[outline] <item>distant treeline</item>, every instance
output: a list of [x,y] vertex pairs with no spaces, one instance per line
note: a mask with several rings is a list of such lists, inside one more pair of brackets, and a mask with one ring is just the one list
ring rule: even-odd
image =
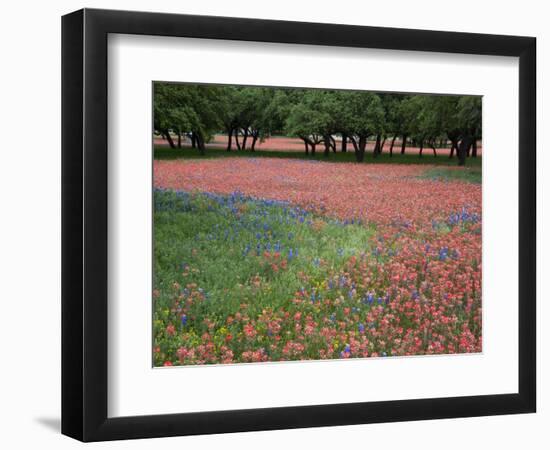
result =
[[[233,149],[254,151],[257,142],[275,134],[297,137],[303,141],[305,152],[314,154],[320,145],[326,157],[339,148],[343,153],[353,148],[358,163],[364,160],[367,139],[375,139],[374,158],[380,154],[387,139],[391,139],[390,152],[392,156],[396,139],[401,143],[400,153],[404,153],[408,141],[418,147],[420,157],[424,148],[432,148],[435,155],[438,141],[451,142],[450,157],[457,156],[459,165],[464,165],[467,156],[477,157],[477,140],[481,138],[481,96],[415,95],[332,90],[225,86],[162,83],[156,82],[154,86],[154,131],[164,137],[172,148],[181,147],[182,137],[186,137],[204,154],[206,143],[217,133],[223,132],[228,135],[227,152]],[[335,136],[342,136],[338,145]]]

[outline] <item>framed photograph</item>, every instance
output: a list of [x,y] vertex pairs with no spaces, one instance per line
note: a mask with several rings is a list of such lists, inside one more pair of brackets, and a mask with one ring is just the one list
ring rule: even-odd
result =
[[83,441],[93,441],[536,412],[535,176],[536,172],[535,38],[341,25],[84,9],[62,17],[62,433]]

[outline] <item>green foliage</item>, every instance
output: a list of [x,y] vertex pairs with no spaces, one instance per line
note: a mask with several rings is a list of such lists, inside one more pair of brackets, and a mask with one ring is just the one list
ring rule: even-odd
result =
[[[216,317],[221,324],[227,316],[239,310],[239,304],[250,303],[250,314],[259,315],[263,309],[284,307],[305,284],[300,273],[308,273],[311,285],[326,278],[336,268],[341,267],[350,255],[369,249],[369,241],[375,230],[363,224],[346,224],[335,219],[317,216],[293,206],[279,202],[256,200],[238,196],[225,197],[199,193],[191,194],[168,191],[155,191],[154,235],[154,274],[154,289],[164,293],[170,292],[173,281],[181,279],[182,288],[191,282],[208,288],[205,302],[194,305],[190,314],[200,317],[208,307],[209,318]],[[161,297],[156,301],[155,314],[160,315],[172,306],[170,297]],[[198,336],[206,331],[204,324],[197,320],[193,325]],[[258,283],[262,283],[263,289],[256,288]],[[186,273],[182,280],[182,272]]]
[[331,133],[333,126],[331,115],[329,113],[330,106],[328,104],[331,100],[330,98],[331,94],[325,91],[309,90],[303,92],[299,97],[299,101],[293,104],[290,109],[285,124],[285,130],[288,135],[299,137],[302,139],[316,144],[320,142],[320,136]]
[[456,120],[458,127],[465,130],[470,130],[470,131],[474,137],[481,138],[481,133],[482,127],[481,123],[482,119],[482,104],[481,97],[470,96],[466,96],[458,99],[457,103]]
[[417,142],[433,144],[437,138],[450,139],[454,142],[466,136],[481,138],[481,97],[469,96],[414,95],[313,89],[219,86],[160,83],[154,84],[154,127],[156,132],[166,137],[171,132],[179,134],[196,134],[203,141],[213,134],[223,130],[230,135],[251,136],[256,141],[276,133],[299,137],[311,146],[324,142],[327,150],[329,146],[336,150],[333,136],[339,134],[347,136],[357,152],[364,152],[366,140],[373,136],[407,136]]
[[342,93],[342,105],[345,110],[345,119],[342,120],[344,132],[351,136],[363,137],[367,138],[373,135],[384,133],[386,122],[386,115],[380,95],[368,92],[359,91],[355,92],[348,91]]
[[166,135],[171,131],[178,133],[196,133],[203,140],[214,133],[220,126],[222,122],[220,112],[224,106],[225,98],[223,94],[224,88],[215,86],[159,83],[154,83],[154,128],[156,132]]
[[480,184],[482,181],[482,174],[480,166],[475,166],[469,167],[458,168],[454,167],[450,168],[444,167],[439,167],[427,170],[422,176],[421,178],[439,181],[453,181],[458,180],[466,182]]

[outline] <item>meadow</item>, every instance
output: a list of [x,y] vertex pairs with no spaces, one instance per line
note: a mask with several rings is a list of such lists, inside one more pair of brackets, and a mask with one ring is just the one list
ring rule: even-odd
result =
[[244,153],[224,153],[209,149],[208,158],[195,156],[192,151],[156,149],[154,165],[154,232],[153,353],[155,366],[323,359],[335,359],[480,352],[482,348],[481,279],[481,163],[466,168],[444,165],[445,157],[423,158],[423,164],[413,164],[402,155],[389,163],[382,154],[375,164],[348,162],[344,153],[328,161],[297,156],[275,157],[270,152]]

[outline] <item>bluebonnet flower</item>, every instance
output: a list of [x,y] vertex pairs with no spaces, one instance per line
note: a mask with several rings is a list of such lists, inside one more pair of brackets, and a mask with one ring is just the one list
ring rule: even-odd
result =
[[343,287],[345,284],[345,277],[341,275],[339,278],[339,287]]
[[360,333],[363,333],[365,331],[365,327],[364,325],[360,323],[358,326],[358,329]]
[[181,317],[181,322],[182,326],[186,326],[188,319],[186,314],[183,314]]

